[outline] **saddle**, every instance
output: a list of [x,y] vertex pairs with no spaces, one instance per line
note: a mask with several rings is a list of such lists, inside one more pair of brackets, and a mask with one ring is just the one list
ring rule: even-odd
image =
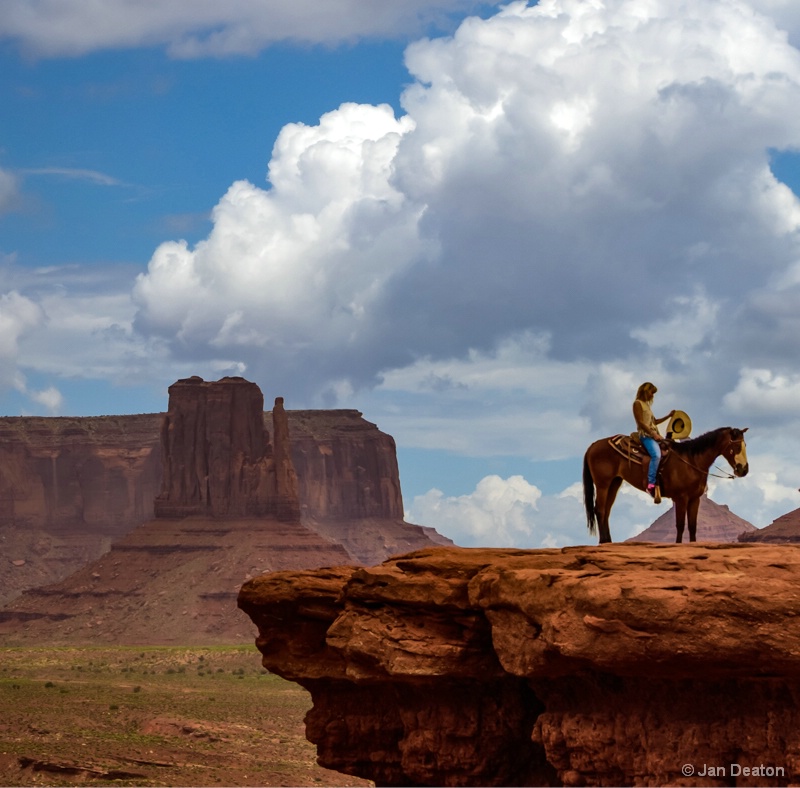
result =
[[[634,432],[629,435],[618,434],[609,438],[608,441],[611,447],[632,463],[640,464],[649,463],[650,456],[644,448],[639,440],[638,433]],[[663,468],[663,465],[670,453],[670,447],[662,443],[661,448],[662,453],[660,467]]]

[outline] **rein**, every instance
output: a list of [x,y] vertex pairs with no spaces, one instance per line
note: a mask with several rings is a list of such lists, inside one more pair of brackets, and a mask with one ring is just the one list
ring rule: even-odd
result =
[[708,475],[716,478],[727,479],[736,479],[735,475],[725,470],[714,465],[713,467],[721,473],[712,473],[709,469]]
[[[735,475],[729,471],[726,471],[722,468],[717,467],[716,462],[716,456],[709,468],[704,471],[702,469],[691,463],[673,448],[672,455],[677,456],[680,460],[693,469],[701,473],[705,473],[709,476],[716,478],[727,479],[736,479]],[[711,473],[711,466],[721,473]],[[734,442],[731,438],[725,448],[734,443]],[[717,456],[717,457],[723,452],[720,451]]]

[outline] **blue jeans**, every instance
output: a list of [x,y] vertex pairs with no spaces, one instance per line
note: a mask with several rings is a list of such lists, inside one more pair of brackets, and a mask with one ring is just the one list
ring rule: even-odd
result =
[[657,471],[661,456],[660,444],[653,438],[649,436],[640,436],[640,441],[650,456],[650,460],[648,470],[648,485],[655,485],[657,475]]

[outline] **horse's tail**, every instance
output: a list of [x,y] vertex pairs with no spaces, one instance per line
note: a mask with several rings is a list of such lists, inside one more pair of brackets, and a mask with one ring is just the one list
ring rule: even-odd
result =
[[597,535],[597,521],[595,507],[595,487],[588,460],[588,451],[584,457],[583,472],[583,481],[584,503],[588,530],[591,535]]

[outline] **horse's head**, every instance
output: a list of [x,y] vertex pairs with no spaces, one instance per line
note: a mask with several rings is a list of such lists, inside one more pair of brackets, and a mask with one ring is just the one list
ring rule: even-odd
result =
[[727,444],[721,452],[732,468],[735,476],[740,477],[746,476],[749,470],[744,435],[748,428],[741,429],[733,428],[729,428],[729,439]]

